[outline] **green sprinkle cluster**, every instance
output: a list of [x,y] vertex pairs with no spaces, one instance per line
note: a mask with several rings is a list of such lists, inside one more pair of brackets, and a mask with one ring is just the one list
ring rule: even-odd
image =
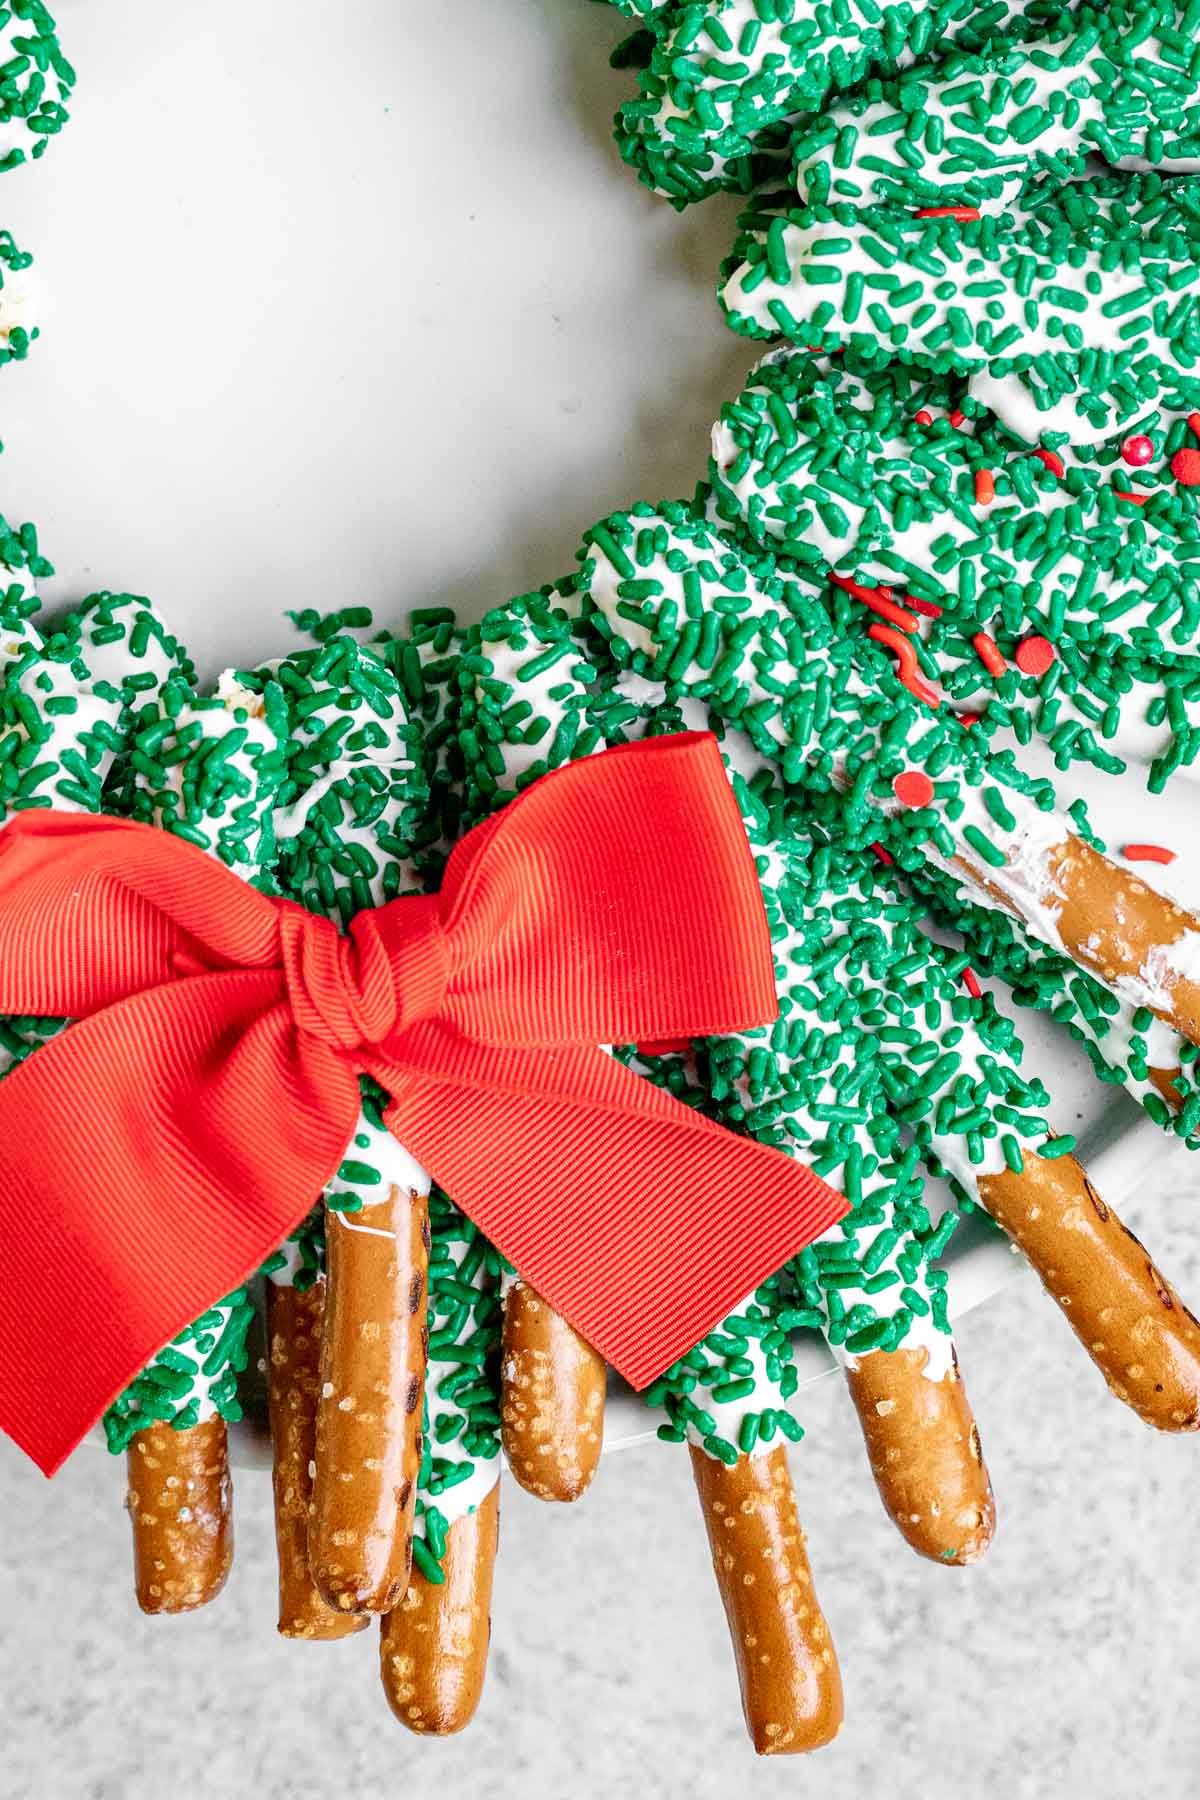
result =
[[937,371],[986,371],[994,384],[1008,379],[1026,392],[1034,439],[1040,429],[1065,429],[1093,437],[1111,434],[1157,407],[1194,408],[1200,398],[1200,333],[1195,292],[1200,241],[1195,180],[1154,175],[1102,179],[1040,189],[1021,207],[962,220],[836,200],[748,215],[721,287],[721,302],[734,329],[757,338],[781,335],[799,346],[852,350],[877,362],[910,361]]
[[[815,6],[806,0],[686,0],[653,8],[630,2],[620,9],[645,19],[644,31],[623,46],[618,61],[638,70],[638,94],[618,110],[615,135],[622,155],[644,182],[682,207],[722,187],[743,192],[786,155],[791,126],[821,106],[830,93],[850,89],[873,71],[895,71],[948,43],[974,49],[1013,23],[1014,6],[1003,0],[842,0]],[[1028,10],[1038,17],[1054,7],[1035,5]]]
[[414,1561],[428,1579],[440,1585],[447,1532],[454,1518],[476,1507],[497,1479],[500,1447],[499,1358],[502,1312],[499,1290],[500,1258],[481,1233],[436,1186],[430,1194],[431,1247],[429,1273],[429,1361],[425,1395],[424,1443],[416,1506],[418,1531],[414,1538]]
[[[817,583],[836,573],[936,609],[920,619],[921,666],[954,706],[985,713],[980,727],[990,736],[1009,731],[1019,746],[1038,738],[1049,743],[1060,770],[1082,760],[1116,776],[1127,771],[1121,747],[1130,734],[1158,750],[1148,778],[1154,791],[1200,753],[1200,683],[1194,655],[1200,633],[1200,539],[1195,498],[1170,477],[1170,457],[1196,440],[1185,417],[1150,427],[1154,461],[1131,471],[1111,444],[1077,455],[1051,434],[1061,476],[987,414],[956,375],[930,376],[898,362],[880,368],[851,354],[828,364],[800,354],[781,354],[760,365],[736,400],[722,408],[710,470],[715,517]],[[1029,635],[1046,637],[1056,658],[1044,673],[1023,676],[1014,656]],[[974,641],[981,631],[993,637],[1007,666],[999,679],[985,670]],[[845,608],[850,631],[861,634],[876,617],[855,601]],[[976,504],[976,480],[986,471],[995,497],[986,507]],[[1130,490],[1145,499],[1140,507],[1122,500]]]
[[58,41],[54,19],[40,0],[11,0],[0,8],[0,171],[10,170],[29,159],[38,159],[68,120],[67,106],[77,78]]

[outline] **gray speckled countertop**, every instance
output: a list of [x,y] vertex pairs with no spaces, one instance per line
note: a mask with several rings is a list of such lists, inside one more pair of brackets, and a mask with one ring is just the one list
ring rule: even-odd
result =
[[[836,1745],[808,1761],[756,1762],[743,1738],[734,1675],[685,1456],[655,1443],[606,1459],[591,1495],[575,1510],[549,1510],[507,1485],[489,1687],[471,1732],[451,1743],[416,1742],[391,1723],[377,1686],[372,1636],[335,1647],[287,1644],[276,1638],[268,1481],[247,1472],[237,1490],[238,1562],[227,1592],[209,1612],[174,1621],[142,1621],[131,1598],[120,1467],[85,1447],[50,1486],[8,1446],[0,1450],[0,1724],[0,1794],[24,1800],[151,1800],[254,1795],[266,1800],[389,1800],[451,1794],[470,1800],[595,1800],[602,1796],[852,1795],[864,1800],[1041,1800],[1086,1793],[1131,1800],[1169,1785],[1181,1796],[1200,1790],[1200,1637],[1195,1631],[1200,1439],[1157,1439],[1110,1398],[1050,1304],[1026,1279],[962,1322],[960,1348],[996,1489],[1001,1525],[988,1559],[966,1572],[921,1564],[893,1534],[877,1504],[845,1393],[831,1380],[806,1396],[807,1439],[793,1458],[820,1593],[838,1642],[847,1692],[847,1721]],[[1139,1227],[1186,1295],[1200,1292],[1200,1174],[1178,1160],[1138,1209]]]

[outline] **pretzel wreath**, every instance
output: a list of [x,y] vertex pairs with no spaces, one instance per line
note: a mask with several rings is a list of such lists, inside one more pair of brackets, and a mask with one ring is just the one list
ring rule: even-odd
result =
[[[622,116],[622,149],[643,175],[683,204],[718,185],[756,189],[721,284],[729,322],[749,338],[779,340],[717,422],[707,477],[692,500],[634,504],[586,532],[572,576],[465,627],[437,608],[364,645],[360,610],[299,619],[312,646],[199,691],[188,655],[145,599],[102,592],[45,634],[33,622],[44,563],[33,528],[0,525],[0,818],[32,806],[121,813],[188,839],[268,894],[284,895],[344,926],[362,909],[436,888],[452,843],[550,768],[644,736],[699,726],[716,732],[757,863],[775,951],[781,1017],[774,1026],[685,1045],[610,1045],[611,1055],[718,1121],[810,1162],[850,1203],[844,1220],[774,1273],[647,1390],[664,1441],[687,1444],[756,1750],[791,1754],[828,1742],[843,1716],[837,1658],[815,1591],[785,1447],[797,1441],[795,1334],[818,1333],[843,1369],[883,1505],[916,1552],[949,1565],[977,1560],[995,1528],[991,1486],[955,1352],[941,1257],[961,1212],[980,1208],[1022,1249],[1114,1393],[1156,1429],[1200,1427],[1200,1324],[1087,1178],[1005,1011],[976,969],[1055,1017],[1164,1129],[1192,1144],[1200,1127],[1200,923],[1098,844],[1082,809],[1024,763],[1024,746],[1045,739],[1064,777],[1080,759],[1118,778],[1148,748],[1157,787],[1196,761],[1192,659],[1200,608],[1190,564],[1200,439],[1188,293],[1195,250],[1190,6],[922,5],[822,8],[791,0],[656,5],[629,0],[643,91]],[[365,1080],[351,1143],[322,1204],[263,1265],[281,1633],[332,1642],[380,1621],[380,1675],[393,1714],[418,1734],[461,1730],[477,1708],[486,1669],[501,1460],[531,1494],[569,1503],[589,1487],[602,1444],[605,1367],[382,1126],[381,1095]],[[243,1288],[222,1298],[156,1354],[105,1416],[109,1448],[126,1455],[137,1596],[146,1612],[180,1613],[213,1600],[231,1567],[229,1444],[256,1306]],[[62,121],[72,79],[41,5],[0,7],[0,158],[36,157]],[[0,239],[0,358],[29,351],[22,253]],[[0,1022],[5,1068],[44,1045],[62,1020]],[[949,950],[923,931],[930,908],[962,944]]]
[[[820,1330],[845,1368],[883,1501],[914,1548],[943,1562],[970,1562],[985,1550],[994,1518],[990,1488],[952,1344],[939,1257],[955,1222],[925,1205],[925,1172],[948,1172],[964,1205],[984,1205],[1022,1244],[1116,1392],[1160,1428],[1191,1429],[1200,1417],[1200,1341],[1190,1314],[1078,1169],[1069,1137],[1053,1135],[1045,1090],[1020,1072],[1020,1042],[990,998],[961,984],[966,955],[937,948],[919,930],[924,904],[866,844],[842,774],[799,781],[758,715],[727,720],[729,689],[645,649],[646,583],[687,596],[707,582],[739,603],[715,616],[769,634],[785,583],[742,560],[695,511],[672,506],[611,518],[588,535],[577,576],[545,594],[501,608],[463,638],[448,615],[417,616],[409,635],[365,646],[322,624],[323,643],[198,695],[186,655],[146,603],[124,596],[94,596],[47,642],[30,625],[32,576],[45,568],[30,530],[10,534],[4,686],[11,807],[40,802],[124,811],[191,838],[250,879],[337,918],[434,882],[453,837],[546,769],[607,744],[703,721],[720,730],[768,900],[784,1014],[775,1030],[678,1049],[614,1052],[721,1120],[806,1156],[852,1200],[847,1221],[778,1274],[653,1387],[666,1438],[688,1441],[738,1656],[750,1734],[763,1752],[810,1748],[836,1731],[841,1705],[836,1660],[813,1590],[782,1445],[796,1438],[792,1333]],[[281,1627],[287,1636],[336,1639],[381,1616],[381,1669],[393,1711],[416,1731],[457,1730],[475,1709],[484,1676],[502,1439],[515,1477],[543,1498],[574,1499],[593,1474],[602,1429],[603,1370],[593,1353],[533,1294],[381,1128],[377,1097],[364,1090],[360,1124],[323,1209],[266,1265]],[[150,1611],[180,1611],[213,1598],[228,1571],[232,1539],[225,1424],[236,1417],[251,1307],[240,1292],[195,1322],[140,1375],[106,1420],[113,1449],[127,1448],[139,1600]],[[911,821],[874,806],[861,782],[871,828],[910,856]],[[877,661],[892,712],[907,696],[878,645],[846,637]],[[44,1040],[46,1024],[10,1021],[15,1054]],[[988,752],[967,735],[966,781],[982,781]],[[657,572],[610,581],[622,558]],[[1001,917],[982,884],[975,903],[989,919]],[[747,1653],[748,1638],[774,1646],[767,1661]],[[745,1582],[766,1561],[772,1582]]]

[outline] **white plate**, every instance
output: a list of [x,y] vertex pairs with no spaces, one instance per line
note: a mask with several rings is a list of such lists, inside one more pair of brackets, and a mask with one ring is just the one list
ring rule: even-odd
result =
[[[288,647],[283,608],[368,603],[383,622],[418,604],[450,603],[470,615],[568,569],[580,531],[604,511],[639,496],[688,493],[705,467],[708,425],[751,359],[721,325],[711,293],[737,205],[719,199],[681,218],[638,188],[610,145],[607,121],[629,82],[605,67],[621,21],[580,0],[461,0],[433,11],[410,0],[215,0],[196,10],[145,0],[56,0],[61,31],[82,78],[73,123],[40,166],[3,179],[0,219],[35,256],[43,285],[43,338],[27,365],[0,372],[5,441],[0,506],[10,519],[35,518],[60,575],[46,590],[56,604],[103,585],[150,593],[192,645],[205,673]],[[1076,1132],[1099,1185],[1122,1206],[1167,1142],[1118,1091],[1097,1085],[1082,1052],[1022,1014],[1028,1064],[1048,1081],[1057,1125]],[[1192,787],[1151,802],[1133,775],[1123,787],[1079,781],[1109,842],[1151,838],[1179,849],[1171,886],[1200,900]],[[980,1225],[961,1232],[950,1253],[952,1312],[978,1304],[1024,1267],[996,1235]],[[628,1392],[613,1393],[606,1444],[638,1442],[656,1422]],[[801,1346],[802,1384],[829,1371],[828,1357],[811,1342]]]

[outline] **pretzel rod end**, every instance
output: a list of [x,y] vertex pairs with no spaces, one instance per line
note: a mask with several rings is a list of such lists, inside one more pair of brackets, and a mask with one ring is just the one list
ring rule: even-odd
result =
[[388,1704],[399,1722],[418,1735],[450,1736],[464,1729],[477,1710],[484,1682],[490,1635],[490,1612],[493,1572],[498,1539],[498,1488],[496,1484],[473,1512],[458,1518],[449,1529],[443,1563],[444,1583],[434,1584],[416,1567],[402,1603],[381,1621],[380,1673]]
[[948,1367],[939,1380],[930,1368],[928,1346],[918,1345],[866,1354],[846,1374],[866,1442],[870,1463],[884,1507],[912,1549],[933,1561],[954,1565],[970,1564],[984,1555],[995,1530],[995,1506],[978,1434],[952,1345]]
[[602,1357],[553,1309],[518,1277],[505,1297],[501,1367],[502,1444],[514,1478],[531,1494],[546,1501],[573,1502],[585,1492],[595,1473],[602,1447],[607,1371]]
[[182,1431],[159,1422],[136,1434],[127,1450],[128,1493],[126,1503],[133,1529],[136,1597],[143,1613],[175,1615],[198,1609],[215,1599],[226,1582],[233,1559],[233,1534],[226,1426],[222,1419],[214,1418]]
[[747,1727],[758,1754],[798,1754],[824,1746],[836,1736],[844,1716],[840,1673],[829,1630],[815,1593],[785,1450],[778,1445],[765,1454],[741,1457],[731,1467],[690,1446],[693,1472],[707,1530],[716,1578],[725,1607],[737,1666]]
[[1008,1170],[980,1178],[980,1197],[995,1219],[1024,1252],[1115,1395],[1154,1428],[1170,1433],[1200,1430],[1200,1324],[1159,1271],[1142,1244],[1101,1197],[1074,1156],[1043,1158],[1026,1151],[1021,1173]]

